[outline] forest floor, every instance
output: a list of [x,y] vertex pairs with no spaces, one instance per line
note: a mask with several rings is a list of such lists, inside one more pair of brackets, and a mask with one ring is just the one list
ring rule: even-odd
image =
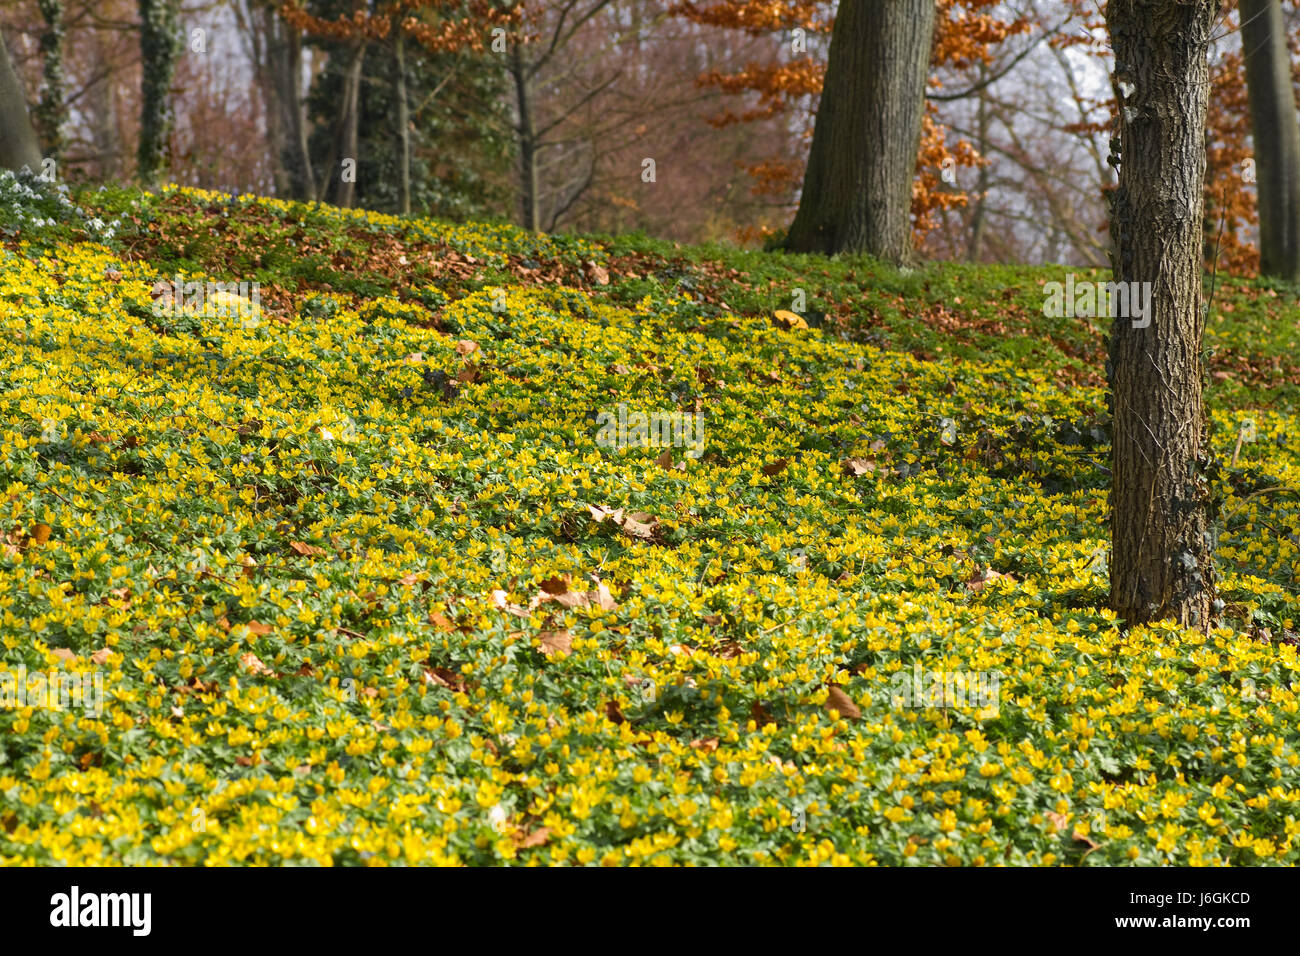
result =
[[[1045,317],[1044,286],[1072,270],[938,264],[903,273],[863,259],[823,259],[623,238],[534,236],[507,225],[456,225],[182,190],[86,192],[74,208],[0,175],[0,502],[0,862],[259,864],[1264,864],[1300,862],[1300,705],[1297,694],[1300,545],[1300,309],[1291,290],[1217,276],[1207,327],[1222,621],[1208,635],[1164,625],[1123,630],[1106,606],[1108,440],[1102,319]],[[204,308],[164,307],[176,282],[258,283],[208,297]]]

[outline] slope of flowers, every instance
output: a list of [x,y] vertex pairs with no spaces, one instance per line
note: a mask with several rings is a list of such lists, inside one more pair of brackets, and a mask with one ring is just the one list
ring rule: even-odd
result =
[[[578,290],[518,286],[469,292],[433,312],[409,296],[312,295],[293,313],[158,313],[155,284],[173,277],[100,245],[60,241],[48,250],[17,243],[0,252],[0,469],[0,660],[6,673],[82,674],[103,684],[102,708],[0,707],[0,862],[87,864],[1239,864],[1300,860],[1300,727],[1296,691],[1294,511],[1267,488],[1300,486],[1300,440],[1293,415],[1259,412],[1235,472],[1222,481],[1225,624],[1207,636],[1165,627],[1121,631],[1105,606],[1106,445],[1099,392],[1060,390],[1050,374],[1007,363],[932,362],[703,305],[684,293],[620,307]],[[601,438],[621,411],[701,422],[700,442],[618,448]],[[484,258],[517,230],[424,225]],[[977,700],[908,694],[956,673],[995,693]],[[1216,411],[1221,456],[1231,457],[1241,412]]]

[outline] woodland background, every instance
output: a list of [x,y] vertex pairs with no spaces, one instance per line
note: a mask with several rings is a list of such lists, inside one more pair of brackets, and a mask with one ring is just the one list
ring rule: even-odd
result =
[[[633,230],[685,242],[720,240],[755,245],[780,234],[796,209],[836,4],[803,0],[662,3],[649,0],[544,0],[516,3],[409,0],[385,3],[350,0],[3,0],[0,10],[4,39],[34,110],[44,156],[58,159],[60,179],[92,182],[154,180],[463,220],[501,218],[544,230],[616,234]],[[1108,77],[1109,48],[1100,11],[1086,0],[940,0],[913,196],[913,232],[921,257],[946,260],[1107,265],[1106,193],[1115,183],[1106,152],[1114,100]],[[1255,188],[1239,14],[1227,8],[1214,44],[1205,202],[1206,259],[1223,272],[1250,274],[1258,267]],[[179,52],[150,41],[150,25],[183,33]],[[1300,18],[1290,2],[1282,4],[1289,46],[1295,53]],[[339,180],[340,159],[357,158],[356,184]],[[401,170],[402,136],[409,138],[410,169]],[[171,69],[166,96],[150,89]]]

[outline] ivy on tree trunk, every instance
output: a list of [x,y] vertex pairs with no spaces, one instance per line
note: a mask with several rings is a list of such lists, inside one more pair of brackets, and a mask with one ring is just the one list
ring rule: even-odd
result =
[[181,48],[181,41],[178,20],[177,0],[137,0],[141,21],[142,81],[141,124],[137,155],[138,178],[145,187],[155,187],[166,164],[168,140],[172,117],[170,95],[170,87]]
[[41,99],[35,111],[35,118],[40,131],[41,143],[46,158],[57,159],[61,152],[63,143],[62,130],[66,118],[65,95],[65,77],[63,65],[64,17],[64,0],[39,0],[38,5],[46,26],[40,37],[40,48],[43,60],[44,87]]

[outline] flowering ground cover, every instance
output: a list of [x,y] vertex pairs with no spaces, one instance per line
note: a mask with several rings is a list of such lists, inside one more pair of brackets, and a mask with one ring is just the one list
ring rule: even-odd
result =
[[[1253,284],[1219,282],[1211,325],[1222,623],[1207,635],[1163,626],[1123,631],[1105,605],[1108,436],[1099,326],[1041,316],[1041,286],[1062,270],[933,267],[903,276],[873,265],[615,239],[536,237],[506,226],[436,223],[186,191],[88,194],[66,204],[8,178],[0,182],[0,469],[0,660],[6,674],[86,691],[65,707],[0,682],[0,862],[85,864],[1275,864],[1300,860],[1300,723],[1296,696],[1300,446],[1293,400],[1296,303]],[[229,292],[214,308],[159,307],[160,283],[258,282],[258,303]],[[799,288],[808,307],[783,317]]]

